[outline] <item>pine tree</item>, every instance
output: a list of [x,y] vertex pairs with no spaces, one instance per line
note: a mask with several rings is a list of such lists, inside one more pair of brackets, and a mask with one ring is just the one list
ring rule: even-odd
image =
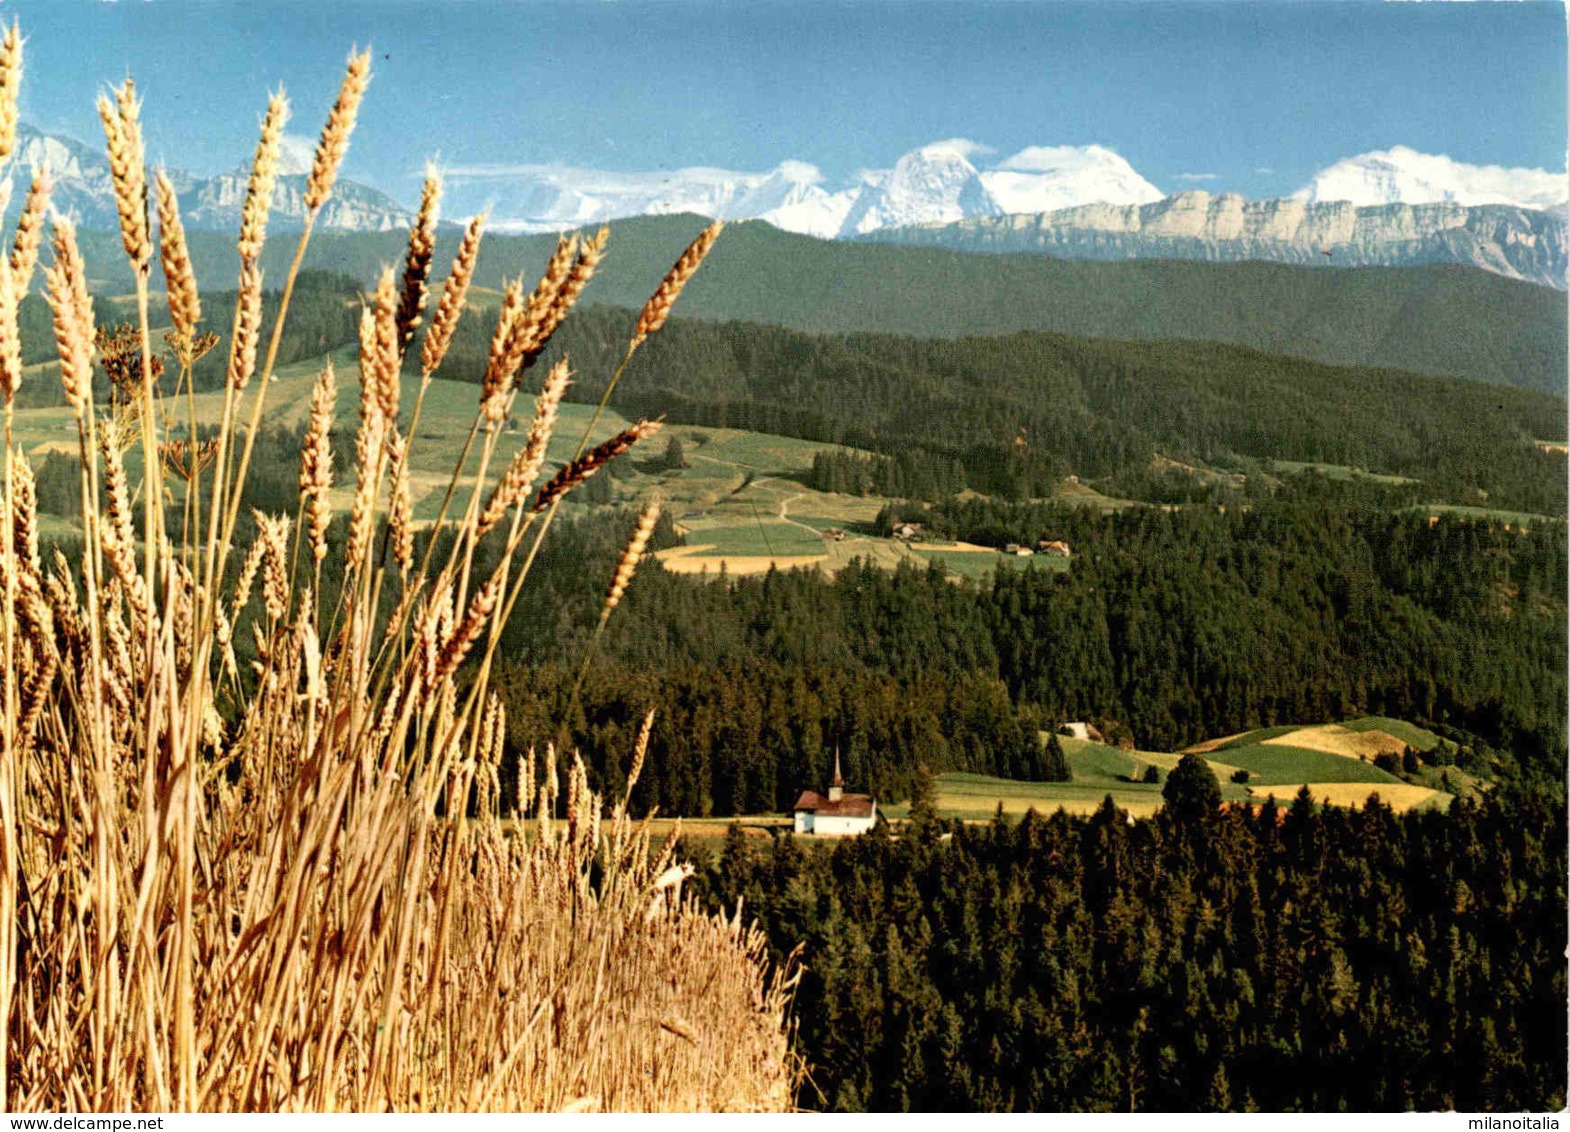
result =
[[1043,763],[1043,781],[1066,782],[1072,780],[1072,773],[1059,737],[1055,733],[1048,738]]

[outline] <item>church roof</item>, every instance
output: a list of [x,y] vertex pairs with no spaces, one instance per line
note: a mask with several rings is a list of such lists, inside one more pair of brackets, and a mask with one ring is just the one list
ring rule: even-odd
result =
[[874,808],[874,800],[871,795],[853,794],[843,794],[839,800],[832,801],[814,791],[809,790],[803,792],[794,806],[794,811],[809,811],[821,816],[836,816],[869,818],[873,816]]

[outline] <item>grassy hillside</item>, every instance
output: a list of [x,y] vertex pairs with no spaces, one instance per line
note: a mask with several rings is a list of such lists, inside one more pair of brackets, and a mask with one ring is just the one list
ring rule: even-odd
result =
[[[1297,267],[1257,263],[1209,264],[1189,261],[1077,262],[1032,255],[972,255],[925,249],[819,241],[750,221],[732,225],[682,299],[683,315],[713,320],[740,319],[833,333],[870,331],[942,337],[1039,329],[1089,337],[1210,339],[1339,364],[1396,367],[1559,392],[1566,372],[1566,306],[1563,294],[1467,268],[1449,266],[1350,269]],[[636,306],[645,299],[650,277],[664,270],[703,223],[694,216],[631,219],[614,224],[609,256],[594,284],[595,303]],[[369,280],[380,266],[402,258],[402,234],[321,234],[314,237],[307,263]],[[506,276],[540,271],[553,237],[487,237],[477,281],[494,287]],[[191,233],[197,277],[207,287],[231,286],[237,269],[231,240],[224,235]],[[84,233],[88,263],[110,290],[128,286],[115,237]],[[289,249],[280,241],[264,257],[268,278],[282,278]],[[448,262],[458,235],[447,232],[438,245],[437,263]]]
[[[1403,721],[1369,717],[1339,725],[1269,728],[1198,746],[1221,784],[1223,802],[1256,805],[1271,797],[1284,806],[1305,784],[1316,801],[1333,805],[1363,805],[1372,793],[1397,810],[1447,808],[1454,796],[1425,783],[1405,781],[1356,757],[1281,744],[1276,738],[1304,731],[1337,736],[1403,736],[1432,750],[1442,743],[1438,736]],[[990,820],[1001,806],[1004,815],[1016,817],[1032,809],[1044,815],[1062,809],[1072,814],[1092,814],[1110,795],[1115,805],[1138,817],[1148,817],[1162,807],[1162,782],[1182,756],[1160,752],[1130,750],[1066,737],[1060,739],[1072,774],[1071,782],[1025,782],[981,774],[951,773],[937,776],[935,802],[941,816],[971,821]],[[898,803],[882,807],[892,819],[908,816],[908,805]],[[1148,767],[1155,767],[1160,780],[1153,783],[1142,780]],[[1239,769],[1250,772],[1246,783],[1233,778]]]

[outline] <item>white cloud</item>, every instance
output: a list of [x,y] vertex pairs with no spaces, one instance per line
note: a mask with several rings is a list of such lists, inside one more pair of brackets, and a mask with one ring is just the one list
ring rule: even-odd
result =
[[1211,172],[1197,173],[1189,172],[1179,173],[1174,175],[1175,179],[1187,182],[1206,182],[1219,180],[1221,175]]
[[451,166],[443,170],[445,178],[451,182],[527,180],[552,184],[571,183],[576,187],[612,191],[646,190],[670,183],[717,182],[760,177],[766,175],[706,167],[626,172],[609,171],[557,164],[525,163],[477,163]]
[[1268,167],[1256,167],[1252,170],[1254,174],[1265,175],[1271,175],[1275,173],[1274,168]]
[[825,180],[824,175],[818,167],[808,162],[787,159],[779,164],[776,170],[782,178],[789,181],[807,184],[819,184]]
[[919,148],[924,152],[946,151],[955,153],[968,161],[974,162],[976,158],[990,155],[996,152],[995,148],[973,140],[962,138],[951,138],[930,143]]
[[1065,167],[1083,165],[1087,159],[1122,159],[1113,151],[1098,145],[1082,146],[1030,146],[996,164],[994,168],[1001,171],[1028,172],[1055,172]]

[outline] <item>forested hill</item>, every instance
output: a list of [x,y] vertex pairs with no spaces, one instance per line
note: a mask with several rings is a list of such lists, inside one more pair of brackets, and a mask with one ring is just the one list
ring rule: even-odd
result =
[[[1567,360],[1565,295],[1464,267],[1314,269],[1259,263],[1211,264],[1185,261],[1075,262],[1036,255],[971,255],[937,250],[821,241],[752,222],[732,224],[682,298],[683,315],[712,320],[740,319],[820,332],[877,332],[940,337],[1033,330],[1128,339],[1208,339],[1339,364],[1395,367],[1560,392],[1564,385]],[[610,253],[588,295],[593,302],[635,306],[705,221],[696,216],[629,219],[613,225]],[[340,270],[370,282],[381,265],[402,261],[404,235],[319,233],[312,243],[307,265]],[[490,287],[520,273],[533,277],[541,270],[553,237],[490,237],[481,253],[478,281]],[[197,276],[205,287],[231,287],[238,267],[229,237],[192,232]],[[94,272],[124,272],[117,237],[83,234]],[[268,281],[283,280],[294,243],[272,240],[263,259]],[[458,234],[446,231],[438,245],[437,264],[449,263]],[[130,280],[110,277],[103,282],[125,288]]]
[[[1561,396],[1396,371],[1328,366],[1216,343],[1093,341],[1041,334],[950,340],[869,335],[813,336],[771,327],[677,320],[647,343],[616,390],[623,410],[689,423],[751,429],[907,455],[959,486],[1016,499],[1046,495],[1064,474],[1096,477],[1143,472],[1157,452],[1166,457],[1235,468],[1273,459],[1352,465],[1424,481],[1426,502],[1482,503],[1554,515],[1564,510],[1564,459],[1532,444],[1566,435],[1566,402]],[[571,397],[596,400],[621,351],[631,312],[585,311],[563,334],[556,348],[570,352],[578,377]],[[482,373],[489,323],[476,317],[465,324],[443,373],[454,377]]]

